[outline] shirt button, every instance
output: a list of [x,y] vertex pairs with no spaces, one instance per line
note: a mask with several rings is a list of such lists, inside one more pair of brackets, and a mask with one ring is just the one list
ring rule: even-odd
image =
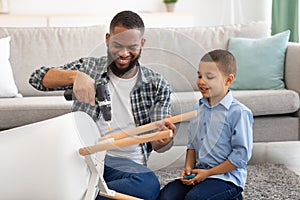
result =
[[203,141],[203,138],[199,139],[202,141]]

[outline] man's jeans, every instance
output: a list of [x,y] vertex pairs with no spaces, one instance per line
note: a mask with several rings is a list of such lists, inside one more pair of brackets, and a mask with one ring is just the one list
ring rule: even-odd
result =
[[[148,200],[155,200],[159,193],[160,189],[160,185],[158,179],[154,173],[150,169],[143,165],[138,164],[130,160],[108,156],[106,156],[105,160],[104,175],[104,179],[107,184],[109,189],[114,190],[117,192],[129,195],[143,199]],[[106,200],[107,198],[98,195],[96,200]]]
[[242,188],[238,187],[234,183],[224,181],[220,179],[209,178],[198,184],[194,186],[189,186],[182,184],[181,180],[176,180],[168,184],[161,190],[158,200],[168,200],[172,199],[181,200],[208,200],[231,199],[238,200],[242,199]]

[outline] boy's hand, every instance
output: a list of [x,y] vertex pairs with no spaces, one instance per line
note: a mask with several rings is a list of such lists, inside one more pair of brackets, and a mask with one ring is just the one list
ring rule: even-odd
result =
[[188,168],[183,169],[180,175],[181,179],[179,180],[181,180],[183,184],[189,185],[188,179],[189,181],[191,179],[189,179],[184,178],[184,176],[192,174],[192,169],[188,167]]
[[[181,179],[183,183],[183,184],[188,185],[194,185],[199,183],[209,176],[208,170],[204,169],[195,169],[191,170],[187,172],[186,171],[186,175],[190,175],[192,173],[197,175],[194,178],[190,179]],[[184,173],[182,177],[185,175]]]
[[190,168],[186,168],[182,170],[180,174],[181,180],[182,181],[186,179],[182,178],[186,175],[191,174],[191,170],[193,169]]

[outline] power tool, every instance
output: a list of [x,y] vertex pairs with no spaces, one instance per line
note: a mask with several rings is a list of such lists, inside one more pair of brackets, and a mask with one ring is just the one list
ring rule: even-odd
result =
[[[111,110],[111,99],[107,83],[107,80],[104,78],[102,78],[98,81],[96,81],[95,86],[95,92],[96,92],[95,97],[96,107],[97,105],[98,120],[101,116],[108,124],[108,130],[110,130],[110,124],[112,117]],[[70,101],[71,100],[76,100],[75,94],[74,96],[73,94],[73,90],[71,89],[64,91],[64,96],[66,100]]]

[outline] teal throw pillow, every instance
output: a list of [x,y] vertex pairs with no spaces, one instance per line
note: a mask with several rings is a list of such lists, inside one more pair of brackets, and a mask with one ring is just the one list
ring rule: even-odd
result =
[[287,47],[290,31],[288,30],[266,38],[253,39],[245,38],[229,38],[228,50],[235,56],[237,63],[237,71],[235,79],[233,83],[230,88],[234,90],[263,90],[282,89],[285,87],[283,79],[284,77],[284,67],[285,55]]

